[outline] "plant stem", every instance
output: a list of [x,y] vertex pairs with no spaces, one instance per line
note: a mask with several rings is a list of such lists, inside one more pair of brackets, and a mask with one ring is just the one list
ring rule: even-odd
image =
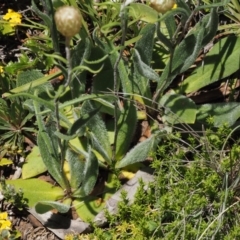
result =
[[67,67],[68,71],[67,74],[68,72],[67,76],[67,80],[64,86],[65,87],[69,86],[69,85],[71,81],[71,73],[72,69],[71,58],[70,46],[70,42],[71,38],[66,37],[65,41],[65,45],[66,57],[68,66]]
[[[122,37],[120,45],[121,48],[120,49],[119,55],[114,65],[113,73],[114,75],[114,92],[117,97],[118,95],[118,84],[119,86],[118,77],[118,66],[121,60],[124,49],[124,45],[126,37],[127,21],[127,16],[128,18],[127,11],[127,10],[124,4],[122,4],[120,13],[122,32]],[[114,134],[113,153],[113,160],[115,160],[116,154],[117,139],[118,131],[118,114],[117,108],[119,99],[118,98],[115,102],[114,115]]]

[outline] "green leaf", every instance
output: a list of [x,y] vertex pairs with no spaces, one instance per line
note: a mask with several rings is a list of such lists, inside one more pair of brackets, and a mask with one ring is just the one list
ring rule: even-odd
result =
[[88,157],[88,148],[87,150],[88,144],[88,139],[85,137],[78,137],[80,138],[76,138],[69,141],[69,145],[73,150],[74,151],[81,155],[85,156],[83,157]]
[[228,126],[232,126],[237,120],[240,116],[240,107],[239,103],[235,102],[230,102],[228,103],[219,103],[209,104],[205,104],[198,106],[197,117],[198,120],[206,120],[209,116],[213,117],[214,121],[214,126],[219,127],[223,125],[224,124],[228,124]]
[[25,179],[33,177],[38,175],[46,171],[47,171],[47,169],[44,163],[40,154],[39,148],[36,146],[34,146],[30,154],[26,157],[26,161],[23,166],[22,169],[22,178]]
[[202,28],[199,31],[194,34],[191,34],[185,38],[175,50],[173,54],[172,61],[171,63],[171,58],[164,70],[158,83],[158,89],[164,90],[172,81],[177,75],[185,71],[193,64],[199,53],[202,47],[203,34],[204,32]]
[[180,91],[187,93],[193,92],[199,90],[199,89],[219,80],[224,78],[230,75],[238,70],[240,65],[239,53],[240,49],[240,38],[236,36],[229,36],[223,39],[222,39],[217,43],[214,46],[211,50],[205,57],[203,61],[203,66],[200,64],[192,73],[189,77],[185,79],[181,86]]
[[217,10],[216,8],[212,8],[209,17],[209,19],[206,18],[206,24],[202,46],[206,46],[214,37],[216,34],[218,28],[219,23],[219,19],[218,15]]
[[198,56],[200,51],[211,39],[215,34],[217,30],[218,24],[218,17],[215,10],[213,9],[210,14],[204,16],[198,23],[182,41],[176,48],[173,53],[173,55],[169,62],[165,68],[161,76],[160,80],[158,84],[158,89],[162,91],[166,89],[177,75],[189,69],[190,67],[195,61]]
[[30,83],[35,80],[41,78],[45,76],[39,71],[35,70],[28,70],[26,71],[20,72],[17,77],[17,87],[21,86],[25,84]]
[[148,156],[151,150],[153,150],[153,149],[158,141],[158,138],[154,135],[151,136],[151,137],[146,140],[142,142],[137,144],[134,148],[130,150],[124,158],[120,161],[116,163],[116,168],[122,168],[135,163],[145,161]]
[[58,72],[54,73],[50,75],[42,77],[29,83],[27,83],[16,88],[12,89],[11,88],[11,93],[5,93],[4,92],[3,97],[8,97],[12,95],[13,93],[17,93],[26,92],[30,89],[36,87],[45,83],[49,80],[54,78],[60,75],[61,73],[62,72]]
[[56,136],[53,136],[54,132],[53,128],[57,129],[53,126],[45,126],[44,121],[43,123],[42,117],[39,113],[40,109],[40,106],[37,101],[34,101],[34,107],[36,115],[38,125],[39,129],[37,140],[38,145],[42,159],[49,172],[63,189],[67,188],[67,180],[65,176],[62,171],[61,162],[60,157],[58,151],[58,144],[56,138]]
[[135,48],[135,50],[133,54],[133,70],[132,79],[133,83],[132,84],[131,93],[136,93],[142,96],[143,97],[143,101],[146,105],[150,105],[149,100],[146,100],[151,98],[151,92],[149,86],[149,80],[154,80],[158,81],[159,79],[158,74],[157,74],[150,68],[150,64],[152,59],[153,48],[155,32],[155,28],[156,28],[154,24],[148,24],[140,31],[139,35],[142,36],[136,43]]
[[43,161],[47,168],[49,172],[62,188],[64,189],[66,188],[66,184],[63,173],[61,172],[61,168],[60,157],[56,156],[56,148],[55,151],[52,147],[51,140],[46,132],[39,132],[37,137],[37,141]]
[[169,123],[173,124],[178,123],[186,123],[191,124],[195,123],[196,116],[197,112],[197,108],[194,102],[190,99],[185,96],[178,94],[170,93],[172,94],[165,94],[161,99],[159,103],[159,108],[164,107],[164,110],[165,109],[163,118]]
[[133,103],[134,102],[126,101],[124,103],[124,110],[122,111],[118,121],[118,129],[116,147],[116,161],[117,161],[123,158],[123,157],[127,152],[132,141],[132,138],[134,134],[136,129],[137,119],[137,114],[136,109]]
[[137,49],[135,49],[134,52],[133,58],[134,64],[137,70],[140,75],[146,78],[145,82],[147,82],[147,79],[152,80],[159,81],[159,77],[157,73],[147,65],[143,62]]
[[92,151],[90,147],[89,149],[89,155],[87,159],[86,157],[86,162],[84,167],[83,176],[84,176],[81,188],[81,194],[82,196],[86,196],[90,194],[92,191],[95,185],[97,180],[99,167],[98,164],[98,160],[95,155]]
[[101,107],[101,105],[99,108],[95,109],[88,113],[82,115],[76,120],[68,131],[67,134],[62,134],[61,132],[57,132],[57,130],[54,134],[59,138],[68,141],[73,139],[79,136],[83,136],[85,133],[85,126],[88,121],[96,114],[98,113]]
[[46,200],[51,201],[55,201],[60,199],[64,197],[64,191],[59,187],[54,186],[42,180],[38,179],[28,179],[24,180],[22,179],[18,179],[16,180],[7,180],[6,183],[11,185],[15,187],[17,191],[17,189],[22,189],[22,190],[24,194],[24,198],[28,198],[28,205],[29,207],[33,207],[37,202]]
[[[76,209],[77,213],[82,220],[86,222],[91,221],[92,221],[97,214],[105,207],[106,202],[116,191],[116,182],[115,184],[116,179],[114,174],[109,173],[106,181],[103,190],[100,190],[96,189],[96,194],[93,196],[88,196],[83,199],[84,200],[77,199],[73,201],[73,207]],[[97,195],[101,194],[100,195],[100,196]]]
[[172,14],[170,14],[167,16],[166,17],[164,20],[166,21],[164,21],[169,34],[170,39],[173,39],[175,33],[177,29],[176,21],[175,20],[175,15],[176,17],[175,13],[174,15]]
[[[88,137],[89,137],[91,141],[91,145],[96,156],[98,160],[104,163],[105,164],[111,165],[112,160],[109,155],[106,148],[104,146],[101,141],[99,137],[94,134],[90,132],[88,132]],[[108,137],[108,133],[106,132],[107,135],[105,137],[109,142],[109,147],[110,145],[110,141]]]
[[99,112],[101,108],[101,106],[85,114],[80,116],[80,118],[75,121],[72,126],[69,130],[69,134],[71,135],[77,133],[77,132],[80,128],[88,123],[88,121],[90,121],[92,117],[94,117],[98,112],[99,114]]
[[136,42],[135,47],[135,48],[138,52],[142,60],[145,64],[149,66],[151,62],[152,58],[152,54],[154,42],[155,31],[156,27],[155,24],[147,24],[141,30],[139,34],[142,37]]
[[[117,46],[114,46],[112,42],[111,42],[107,39],[105,39],[107,43],[103,42],[96,36],[94,36],[95,41],[101,46],[103,52],[104,50],[104,55],[107,54],[109,55],[109,58],[107,58],[104,64],[104,68],[102,72],[100,72],[101,76],[101,78],[97,75],[95,79],[93,88],[95,90],[110,91],[107,88],[113,89],[113,84],[114,86],[113,79],[113,68],[119,56],[119,52],[115,50]],[[132,89],[131,82],[130,82],[128,74],[127,69],[122,59],[121,59],[118,66],[118,71],[119,79],[120,79],[123,90],[123,94],[126,93],[132,93]],[[105,75],[108,80],[109,81],[106,81],[102,82],[102,80]],[[104,86],[103,88],[101,85],[102,83]]]
[[[92,143],[93,149],[98,151],[102,155],[106,162],[111,163],[112,151],[108,136],[107,130],[104,122],[101,118],[99,114],[96,114],[89,120],[87,124],[86,124],[90,131],[89,133],[88,133],[91,139]],[[82,114],[85,114],[90,112],[94,110],[96,108],[95,107],[92,102],[88,101],[83,102],[82,110]]]
[[76,211],[79,216],[83,221],[88,222],[94,219],[95,216],[104,208],[105,204],[106,203],[102,201],[102,198],[94,196],[90,196],[83,200],[81,200],[77,199],[73,201],[73,206],[76,210]]
[[145,4],[137,3],[132,3],[128,6],[129,12],[129,16],[132,17],[134,18],[132,19],[137,19],[150,23],[155,23],[157,21],[158,17],[158,13],[154,9],[150,7]]
[[50,29],[52,26],[52,21],[50,17],[46,14],[40,11],[37,7],[37,5],[36,5],[34,0],[32,0],[32,8],[36,13],[44,22]]
[[73,191],[79,188],[82,181],[83,181],[84,177],[84,171],[85,161],[84,156],[81,155],[68,148],[66,154],[66,158],[68,161],[70,169],[70,174],[71,178],[70,181],[70,185]]
[[35,205],[35,209],[37,213],[42,214],[52,210],[55,209],[59,212],[62,213],[67,213],[69,210],[70,209],[70,205],[68,205],[53,201],[40,201]]
[[13,161],[6,158],[2,158],[0,161],[0,166],[3,166],[13,164]]
[[161,31],[161,26],[159,20],[157,23],[156,30],[158,39],[169,49],[172,49],[173,45],[171,41],[169,41],[171,40],[167,38],[165,33]]
[[188,16],[190,16],[192,12],[192,10],[191,10],[186,2],[181,0],[176,0],[176,3],[178,8],[182,8],[185,9],[188,14]]
[[[81,39],[77,45],[72,51],[72,65],[73,69],[78,66],[86,66],[85,61],[89,59],[91,52],[91,50],[92,44],[91,44],[89,39],[87,38],[83,39]],[[79,74],[73,74],[72,85],[72,92],[73,96],[71,97],[75,98],[84,93],[85,92],[86,82],[86,77],[87,71],[81,70]],[[81,84],[78,83],[81,82]]]

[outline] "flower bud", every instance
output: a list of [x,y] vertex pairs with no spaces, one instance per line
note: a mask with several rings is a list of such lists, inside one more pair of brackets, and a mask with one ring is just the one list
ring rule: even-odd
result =
[[175,3],[175,0],[150,0],[150,6],[158,12],[160,13],[164,13],[172,9]]
[[82,17],[80,12],[78,9],[71,6],[64,6],[57,9],[54,17],[58,31],[64,36],[70,38],[72,37],[79,32],[82,25]]

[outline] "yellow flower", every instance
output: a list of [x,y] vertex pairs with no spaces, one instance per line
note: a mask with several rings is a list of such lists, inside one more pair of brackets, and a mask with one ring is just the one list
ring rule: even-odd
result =
[[22,15],[20,13],[13,11],[15,10],[9,9],[8,8],[8,13],[6,13],[3,17],[4,20],[9,21],[11,26],[13,27],[21,23],[21,21]]
[[4,72],[4,70],[3,66],[0,66],[0,74]]
[[176,5],[175,0],[150,0],[150,6],[156,10],[156,11],[160,13],[164,13],[172,9]]
[[8,220],[8,216],[7,212],[2,212],[4,213],[0,213],[0,231],[6,229],[4,230],[9,230],[11,229],[11,225],[12,225],[10,221]]

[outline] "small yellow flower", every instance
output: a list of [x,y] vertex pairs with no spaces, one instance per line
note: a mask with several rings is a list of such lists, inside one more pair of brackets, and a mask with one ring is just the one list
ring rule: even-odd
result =
[[10,221],[8,220],[8,216],[7,212],[2,212],[4,213],[0,213],[0,231],[6,229],[4,230],[9,230],[11,229],[11,225],[12,225]]
[[13,27],[21,23],[21,21],[22,15],[20,13],[13,11],[15,10],[9,9],[8,8],[8,13],[6,13],[3,17],[4,20],[9,21],[11,26]]
[[170,10],[175,7],[176,3],[175,4],[175,0],[150,0],[150,6],[156,10],[156,11],[160,13],[164,13]]
[[4,70],[3,66],[0,66],[0,74],[4,72]]

